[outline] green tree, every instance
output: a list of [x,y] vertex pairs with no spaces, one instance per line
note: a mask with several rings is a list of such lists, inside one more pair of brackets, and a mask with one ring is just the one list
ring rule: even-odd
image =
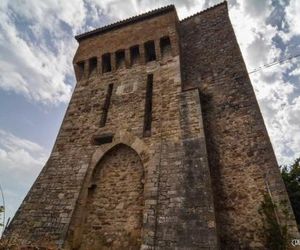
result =
[[[258,211],[261,217],[263,224],[261,230],[261,235],[266,239],[266,245],[267,249],[278,250],[284,250],[288,249],[288,246],[290,239],[287,229],[287,215],[285,207],[285,203],[275,204],[273,203],[272,199],[268,193],[266,193]],[[282,220],[280,224],[277,215],[278,211],[279,212],[286,217]]]
[[300,230],[300,158],[297,158],[293,164],[289,166],[282,166],[281,169],[281,174],[285,184],[289,197],[293,210],[295,215],[299,230]]

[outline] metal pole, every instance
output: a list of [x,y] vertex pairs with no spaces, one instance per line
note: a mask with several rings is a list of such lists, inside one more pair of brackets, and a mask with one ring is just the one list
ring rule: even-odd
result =
[[3,223],[2,233],[3,233],[5,226],[5,202],[3,190],[1,184],[0,185],[0,190],[2,198],[3,210],[3,222],[2,225]]

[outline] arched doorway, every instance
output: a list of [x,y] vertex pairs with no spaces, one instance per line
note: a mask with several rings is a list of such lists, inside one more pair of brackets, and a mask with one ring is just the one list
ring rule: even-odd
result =
[[82,240],[80,246],[80,250],[113,249],[140,249],[141,245],[141,241],[142,219],[144,203],[143,191],[144,173],[142,163],[137,153],[131,148],[123,144],[118,144],[107,152],[102,158],[94,170],[90,187],[88,193],[87,202],[84,213],[85,217],[82,234]]

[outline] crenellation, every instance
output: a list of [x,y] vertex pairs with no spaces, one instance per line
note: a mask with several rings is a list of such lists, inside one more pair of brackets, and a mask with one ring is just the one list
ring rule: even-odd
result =
[[[144,64],[156,60],[160,61],[166,58],[162,55],[165,53],[167,58],[172,55],[172,56],[176,56],[176,50],[172,48],[170,38],[168,35],[166,35],[159,38],[160,39],[149,40],[139,45],[134,45],[128,48],[124,49],[119,49],[116,51],[111,53],[109,52],[102,54],[100,58],[94,56],[90,58],[86,61],[80,61],[74,64],[76,75],[78,75],[78,81],[84,78],[88,78],[92,75],[103,74],[109,72],[118,70],[120,68],[128,68],[133,66],[134,64],[139,63]],[[122,65],[119,65],[121,61],[122,61]],[[83,70],[86,73],[82,73]],[[93,74],[90,73],[93,71]],[[99,64],[100,66],[96,66]]]

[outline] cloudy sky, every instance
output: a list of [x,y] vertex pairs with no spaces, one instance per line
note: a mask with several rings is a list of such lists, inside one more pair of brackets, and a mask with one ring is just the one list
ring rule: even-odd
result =
[[[74,35],[168,4],[175,4],[181,19],[218,3],[218,0],[97,0],[74,0],[70,1],[50,0],[37,1],[31,0],[0,0],[0,183],[4,189],[6,200],[7,218],[13,215],[35,179],[49,155],[75,84],[72,65],[72,59],[77,46]],[[300,54],[300,0],[229,0],[229,13],[249,72],[264,65]],[[282,63],[260,70],[250,75],[276,154],[279,164],[288,164],[300,155],[300,56]]]

